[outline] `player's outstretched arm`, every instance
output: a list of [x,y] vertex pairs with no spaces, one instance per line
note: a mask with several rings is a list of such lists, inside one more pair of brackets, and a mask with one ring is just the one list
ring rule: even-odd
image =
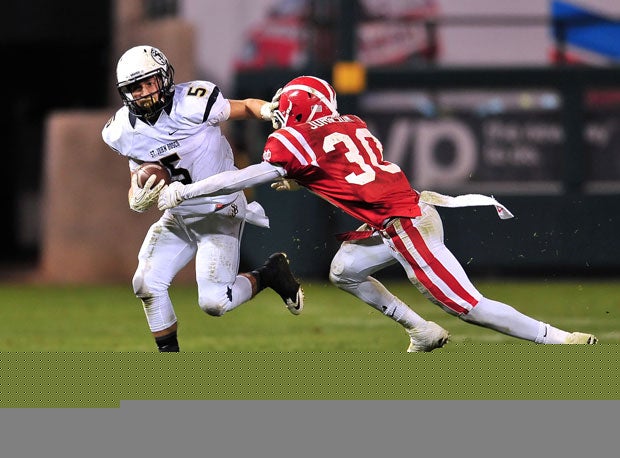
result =
[[239,100],[229,99],[230,107],[230,114],[228,119],[232,120],[251,119],[253,118],[267,121],[271,121],[273,111],[278,107],[277,103],[269,102],[259,99],[248,98],[248,99]]
[[255,118],[271,122],[274,129],[280,128],[275,120],[274,111],[278,109],[280,97],[282,91],[281,87],[275,94],[270,102],[260,99],[249,98],[241,100],[229,99],[230,109],[229,119],[234,120]]
[[285,170],[281,167],[276,166],[267,162],[262,162],[238,170],[222,172],[192,184],[183,185],[179,182],[175,182],[164,188],[159,195],[158,204],[158,209],[163,210],[174,207],[178,205],[185,200],[196,197],[224,195],[233,193],[249,187],[268,182],[286,176]]

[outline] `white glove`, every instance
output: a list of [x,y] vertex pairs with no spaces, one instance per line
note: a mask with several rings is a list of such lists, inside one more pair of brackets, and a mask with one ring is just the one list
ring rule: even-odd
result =
[[276,121],[274,115],[274,111],[278,109],[279,105],[280,98],[282,91],[280,87],[273,97],[271,102],[267,102],[261,106],[260,113],[261,118],[266,121],[271,121],[274,129],[278,129],[280,126]]
[[132,173],[131,182],[131,187],[132,191],[129,200],[129,205],[132,210],[141,213],[145,211],[152,206],[157,199],[160,192],[165,185],[165,181],[162,179],[157,185],[153,187],[156,177],[155,175],[150,176],[142,188],[139,187],[137,183],[137,175]]
[[175,207],[182,203],[185,199],[182,195],[182,191],[184,186],[181,182],[175,181],[170,184],[163,189],[159,195],[158,202],[158,206],[159,210],[164,210]]
[[295,180],[289,179],[283,179],[275,181],[270,185],[273,190],[280,191],[296,191],[302,188]]

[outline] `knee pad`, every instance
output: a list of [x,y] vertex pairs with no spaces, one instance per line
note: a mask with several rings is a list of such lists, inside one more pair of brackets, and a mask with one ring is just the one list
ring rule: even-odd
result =
[[342,256],[336,255],[333,259],[330,265],[329,278],[330,282],[334,284],[335,286],[339,287],[343,283],[343,279],[342,275],[345,269],[345,265],[343,261]]
[[138,269],[135,273],[132,279],[132,283],[134,294],[139,298],[157,296],[167,291],[168,285],[161,282],[161,280],[153,276],[154,275],[145,274],[142,269]]
[[346,247],[342,247],[338,252],[333,259],[330,266],[329,281],[339,288],[343,289],[352,284],[357,284],[365,279],[361,278],[357,278],[361,275],[356,270],[352,268],[351,262],[353,258],[347,254]]
[[218,317],[224,315],[227,311],[231,302],[230,298],[227,296],[226,291],[231,291],[226,285],[219,285],[216,287],[211,287],[206,291],[199,293],[198,303],[200,308],[206,313],[211,316]]
[[200,308],[206,313],[211,316],[218,317],[223,315],[226,311],[226,304],[221,304],[223,303],[215,302],[210,300],[200,299],[199,304]]
[[135,296],[139,298],[144,296],[149,295],[148,287],[146,285],[145,279],[141,271],[139,270],[135,272],[135,273],[132,279],[132,285]]

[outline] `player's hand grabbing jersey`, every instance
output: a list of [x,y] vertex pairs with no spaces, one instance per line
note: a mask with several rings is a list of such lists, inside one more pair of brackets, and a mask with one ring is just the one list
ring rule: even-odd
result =
[[418,204],[419,195],[411,186],[407,178],[398,166],[383,159],[381,142],[368,131],[365,121],[353,115],[322,118],[292,127],[279,129],[270,135],[264,149],[263,160],[282,167],[286,170],[286,178],[295,180],[300,184],[354,217],[380,229],[386,219],[394,216],[415,217],[421,214]]

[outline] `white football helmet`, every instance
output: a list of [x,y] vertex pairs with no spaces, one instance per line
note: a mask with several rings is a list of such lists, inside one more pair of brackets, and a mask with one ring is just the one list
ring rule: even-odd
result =
[[[130,112],[139,117],[152,117],[157,114],[165,107],[171,103],[174,92],[174,83],[173,79],[174,69],[164,54],[157,48],[146,45],[141,45],[129,49],[120,58],[117,65],[117,88],[123,102],[128,108]],[[131,95],[132,84],[153,76],[157,76],[159,89],[155,92],[146,96],[136,99]],[[151,98],[151,103],[139,104],[137,102],[146,98]]]

